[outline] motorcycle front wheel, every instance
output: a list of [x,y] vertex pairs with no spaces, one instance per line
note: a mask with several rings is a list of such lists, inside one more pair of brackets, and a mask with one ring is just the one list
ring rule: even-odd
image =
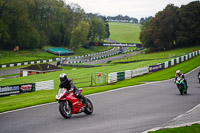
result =
[[87,98],[85,98],[86,102],[86,106],[84,112],[85,114],[89,115],[93,113],[93,105],[91,101]]
[[67,118],[65,119],[71,118],[72,114],[72,110],[70,106],[68,105],[67,104],[64,100],[63,102],[60,102],[59,107],[60,114],[65,118]]
[[178,88],[181,95],[183,95],[183,93],[184,89],[182,85],[179,85]]

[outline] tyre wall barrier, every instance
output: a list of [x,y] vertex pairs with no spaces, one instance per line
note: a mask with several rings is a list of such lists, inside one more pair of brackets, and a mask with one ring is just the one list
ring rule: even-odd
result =
[[55,59],[43,60],[33,61],[29,61],[18,63],[14,63],[8,64],[0,65],[0,68],[4,68],[18,66],[25,65],[34,64],[45,63],[50,62],[57,61],[60,59],[58,58],[53,58]]
[[[100,59],[103,58],[109,57],[112,56],[119,54],[119,52],[109,53],[107,55],[105,51],[105,55],[101,55],[94,57],[92,56],[97,55],[99,54],[90,54],[86,56],[84,56],[80,58],[63,58],[62,61],[63,59],[63,64],[73,64],[87,62]],[[87,57],[85,58],[90,57],[88,59],[84,59],[83,57]],[[84,60],[86,61],[83,61]]]

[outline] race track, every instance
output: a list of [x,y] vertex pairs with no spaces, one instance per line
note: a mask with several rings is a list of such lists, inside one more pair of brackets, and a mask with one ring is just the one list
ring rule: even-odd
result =
[[186,112],[194,107],[200,103],[200,85],[197,79],[197,74],[199,69],[193,71],[186,76],[188,81],[189,90],[188,91],[188,95],[181,96],[172,80],[170,80],[131,87],[122,88],[117,90],[98,94],[91,95],[87,96],[93,103],[94,107],[94,113],[88,116],[83,113],[77,115],[73,115],[71,119],[65,119],[59,114],[58,107],[58,103],[52,103],[47,105],[30,108],[23,110],[0,114],[0,133],[80,133],[78,132],[85,133],[139,133],[152,128],[167,124],[174,118]]

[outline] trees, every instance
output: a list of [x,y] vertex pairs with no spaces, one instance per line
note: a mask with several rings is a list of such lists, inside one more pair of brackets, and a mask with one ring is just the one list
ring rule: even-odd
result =
[[157,48],[157,50],[170,49],[176,44],[176,33],[179,21],[178,14],[177,16],[177,11],[178,7],[176,7],[173,5],[167,5],[167,6],[163,11],[158,13],[156,16],[154,20],[156,25],[155,26],[155,31],[153,36],[154,40],[154,44]]
[[165,9],[164,10],[157,13],[155,17],[154,17],[149,21],[143,24],[142,29],[142,31],[140,35],[140,39],[144,46],[148,48],[152,51],[156,51],[168,49],[171,49],[175,47],[180,47],[194,45],[198,45],[200,42],[200,26],[199,28],[200,22],[200,2],[198,1],[194,1],[196,2],[192,2],[187,5],[183,6],[180,8],[177,7],[172,4],[167,5]]
[[151,49],[149,50],[154,51],[153,36],[153,26],[151,22],[152,21],[146,21],[146,23],[145,21],[141,27],[140,40],[144,45],[145,47]]
[[173,5],[167,5],[165,9],[164,10],[157,13],[155,17],[148,22],[143,25],[142,31],[140,35],[141,40],[145,46],[153,50],[161,50],[170,49],[175,45],[176,41],[176,37],[175,35],[179,21],[179,19],[177,15],[177,7],[176,7]]
[[[91,39],[98,40],[102,40],[105,36],[105,31],[109,32],[109,27],[104,25],[104,22],[98,18],[92,19],[88,19],[85,12],[79,5],[75,4],[66,5],[63,0],[0,0],[0,37],[1,49],[12,49],[16,46],[20,46],[20,49],[28,49],[39,48],[45,45],[59,46],[66,47],[73,49],[80,45],[81,43],[85,43]],[[89,34],[89,30],[91,34]]]
[[107,21],[106,17],[103,17],[104,24],[106,29],[106,38],[109,38],[110,34],[108,21]]
[[89,23],[85,21],[81,21],[75,29],[74,27],[74,31],[73,29],[72,34],[70,42],[72,50],[75,50],[76,47],[81,45],[82,43],[86,43],[87,41],[87,39],[89,31]]
[[154,17],[150,16],[149,17],[141,18],[139,22],[139,23],[143,23],[152,19]]
[[103,21],[99,19],[98,18],[98,17],[94,15],[94,16],[91,17],[90,22],[90,27],[88,39],[93,42],[96,41],[102,41],[102,39],[106,38],[108,36],[106,30],[106,26],[104,25],[104,21]]
[[0,34],[2,34],[1,38],[0,38],[2,46],[1,47],[5,49],[12,49],[16,46],[19,46],[23,48],[28,48],[28,47],[32,48],[32,46],[38,47],[39,45],[39,40],[37,30],[33,27],[32,26],[30,19],[29,20],[28,7],[29,1],[25,0],[14,0],[10,1],[5,1],[3,5],[1,5],[1,23],[3,26]]
[[181,8],[179,10],[179,14],[180,20],[179,29],[177,31],[177,43],[178,47],[185,46],[195,45],[199,45],[200,43],[200,1],[195,1],[193,2],[192,2],[187,5],[181,6]]
[[107,19],[108,21],[113,22],[123,22],[134,23],[138,23],[138,19],[130,17],[126,15],[124,16],[119,14],[118,16],[113,16],[115,17],[108,16]]

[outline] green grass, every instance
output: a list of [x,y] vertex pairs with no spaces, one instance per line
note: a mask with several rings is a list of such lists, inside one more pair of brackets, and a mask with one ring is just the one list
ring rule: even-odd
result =
[[139,54],[136,55],[131,57],[126,58],[119,60],[115,60],[111,62],[111,64],[114,63],[127,62],[145,60],[150,60],[166,58],[166,59],[170,60],[170,58],[174,58],[178,56],[185,55],[188,53],[193,52],[193,50],[200,50],[200,46],[192,46],[194,47],[183,48],[177,49],[166,51],[160,52],[156,52],[147,54],[143,54],[145,53],[145,50]]
[[[43,49],[39,50],[21,50],[17,52],[11,51],[6,51],[0,50],[0,64],[4,64],[20,62],[35,60],[44,59],[49,59],[58,57],[58,56],[48,53],[44,50],[47,48],[53,48],[50,46],[45,46]],[[110,38],[113,40],[120,41],[118,42],[125,43],[140,43],[139,38],[140,29],[140,25],[139,24],[121,23],[109,23],[111,35]],[[100,52],[103,51],[110,49],[112,48],[110,47],[102,47],[98,46],[100,47],[93,47],[93,49],[89,49],[77,48],[75,51],[75,55],[82,55]]]
[[[82,68],[74,70],[67,70],[56,72],[49,73],[45,74],[35,75],[26,77],[22,77],[14,79],[3,79],[0,83],[1,86],[5,85],[18,84],[26,83],[30,83],[38,81],[54,80],[54,88],[56,88],[52,90],[40,91],[19,95],[4,97],[0,98],[0,112],[26,107],[44,103],[52,102],[56,100],[54,98],[56,94],[57,94],[59,82],[59,74],[65,72],[67,73],[69,78],[78,78],[88,76],[89,79],[91,75],[91,73],[100,72],[104,72],[108,73],[108,72],[124,70],[124,66],[126,68],[131,68],[133,69],[134,67],[141,66],[137,62],[134,66],[131,62],[128,66],[128,64],[124,65],[119,65],[102,67],[94,68]],[[145,83],[143,82],[156,81],[164,80],[166,79],[173,78],[176,70],[179,69],[184,73],[188,72],[193,69],[199,66],[200,66],[200,55],[189,60],[177,65],[164,70],[163,70],[153,73],[123,81],[115,83],[114,85],[108,85],[97,87],[90,87],[84,88],[83,93],[83,95],[95,93],[114,89],[122,87],[135,85]],[[88,84],[75,84],[77,87],[88,86],[89,82]],[[142,62],[139,62],[143,65]]]
[[[16,63],[20,62],[36,60],[45,59],[49,59],[56,58],[59,56],[48,53],[44,50],[40,50],[36,49],[38,50],[21,50],[16,52],[9,50],[11,51],[6,51],[0,50],[0,64]],[[74,56],[88,54],[95,53],[111,49],[113,47],[105,47],[95,46],[97,47],[93,47],[93,49],[85,49],[80,47],[75,50],[75,55],[72,56]]]
[[17,52],[11,51],[2,51],[1,49],[0,54],[1,52],[0,60],[0,64],[5,64],[10,63],[21,62],[34,60],[45,59],[49,59],[54,58],[57,56],[52,54],[51,54],[42,50],[21,50]]
[[200,124],[192,124],[194,125],[181,127],[176,128],[164,129],[156,131],[150,132],[147,133],[200,133]]
[[111,49],[113,48],[109,46],[108,47],[106,46],[107,47],[101,46],[95,46],[93,47],[91,48],[93,49],[85,49],[81,47],[77,48],[75,51],[76,55],[82,55],[96,53],[104,51]]
[[137,50],[139,48],[135,47],[129,47],[128,50]]
[[110,32],[111,34],[109,38],[118,42],[123,43],[141,43],[139,39],[139,35],[141,30],[140,28],[140,24],[124,23],[110,22],[109,24]]
[[[73,71],[73,67],[66,69],[66,66],[64,71],[60,71],[48,73],[46,74],[34,75],[26,77],[21,77],[13,79],[5,79],[0,82],[0,86],[9,85],[19,84],[36,82],[50,80],[54,80],[57,84],[58,80],[58,76],[59,74],[64,72],[67,73],[69,78],[78,79],[76,78],[84,77],[88,77],[89,80],[91,76],[91,75],[95,73],[96,72],[103,72],[107,74],[108,76],[108,73],[117,72],[121,71],[130,70],[143,67],[152,65],[163,62],[167,61],[169,59],[163,59],[159,60],[147,61],[133,63],[123,64],[119,64],[107,66],[98,67],[88,68],[81,68],[74,70]],[[89,86],[90,84],[91,83],[87,83],[85,84],[77,85],[78,87]]]
[[[74,69],[74,67],[65,67],[64,66],[65,70],[56,72],[46,73],[47,74],[34,75],[25,77],[21,77],[12,79],[2,79],[0,82],[0,86],[20,84],[29,83],[40,82],[38,81],[54,80],[54,89],[52,90],[41,91],[12,96],[4,97],[0,98],[0,112],[31,106],[35,105],[54,101],[54,98],[57,93],[58,89],[59,81],[59,75],[64,72],[67,73],[68,77],[74,79],[74,82],[80,82],[84,80],[90,80],[92,74],[99,72],[103,72],[107,74],[112,72],[116,72],[128,70],[132,70],[134,69],[152,65],[170,60],[168,59],[157,59],[165,55],[169,56],[169,54],[173,55],[175,53],[179,55],[190,52],[194,49],[200,48],[198,47],[193,47],[191,48],[181,49],[177,49],[173,51],[169,51],[163,54],[163,52],[151,54],[144,55],[144,54],[137,56],[138,60],[143,59],[150,57],[157,60],[153,60],[124,64],[117,64],[109,66],[98,67],[92,68],[78,68]],[[176,69],[180,69],[185,73],[200,65],[200,56],[199,56],[183,63],[179,64],[174,67],[147,75],[116,83],[113,85],[109,85],[97,87],[88,87],[84,89],[83,94],[88,94],[95,93],[122,87],[135,85],[150,81],[155,81],[167,79],[173,77]],[[135,34],[131,33],[134,31],[139,33],[139,25],[131,24],[113,23],[109,23],[111,30],[111,37],[113,36],[115,37],[111,39],[121,42],[137,42],[138,36],[135,38]],[[110,47],[104,48],[106,47],[94,47],[94,49],[90,51],[83,49],[78,49],[79,55],[88,54],[86,53],[92,52],[94,53],[106,50],[111,48]],[[8,59],[14,57],[22,58],[29,55],[22,52],[21,56],[16,55],[16,53],[8,56]],[[83,87],[90,86],[90,82],[86,83],[80,84],[74,84],[78,87]],[[39,56],[39,53],[33,51],[33,55],[29,56],[30,58],[35,56],[43,57],[43,56],[48,58],[48,55]],[[88,77],[84,79],[78,80],[77,79],[83,77]],[[124,32],[123,33],[127,32],[125,36],[120,33]],[[134,57],[130,58],[131,61],[134,60]],[[160,76],[166,73],[166,76]],[[9,51],[8,54],[2,54],[5,55],[9,55]],[[14,61],[18,63],[17,59]],[[185,67],[186,64],[189,67]],[[129,59],[124,59],[129,61]],[[6,51],[1,51],[4,52]],[[188,64],[193,64],[191,65]]]
[[0,76],[0,78],[3,78],[13,76],[20,76],[20,73],[15,73],[17,74],[12,74]]
[[[107,89],[109,90],[113,89],[118,88],[129,86],[140,84],[143,84],[145,82],[158,81],[165,80],[169,79],[174,78],[174,77],[176,70],[180,70],[184,73],[186,73],[190,71],[199,66],[200,66],[200,55],[198,56],[193,58],[189,60],[182,63],[176,65],[167,69],[165,69],[152,73],[147,74],[143,76],[136,77],[128,80],[126,80],[119,82],[115,83],[114,85],[104,86],[98,88],[86,89],[85,92],[89,91],[90,94],[91,90],[93,92],[95,91],[91,89],[98,89],[98,92],[101,92]],[[166,76],[163,76],[164,75]]]

